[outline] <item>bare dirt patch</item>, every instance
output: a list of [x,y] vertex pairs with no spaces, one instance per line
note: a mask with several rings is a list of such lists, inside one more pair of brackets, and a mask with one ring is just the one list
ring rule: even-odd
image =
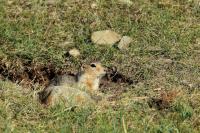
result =
[[121,95],[122,93],[126,92],[128,87],[126,86],[134,85],[138,83],[139,82],[138,80],[134,80],[127,76],[126,76],[122,73],[117,70],[117,67],[113,66],[113,67],[108,68],[108,70],[106,74],[102,79],[100,85],[100,91],[104,93],[112,93],[113,95],[108,98],[109,101],[113,101],[120,100],[122,98]]
[[157,108],[155,109],[161,110],[170,108],[172,104],[175,100],[176,97],[178,96],[179,92],[175,90],[170,90],[172,91],[164,91],[160,92],[160,95],[158,97],[150,98],[148,102],[149,106],[152,107]]
[[[37,83],[43,87],[47,87],[54,78],[58,75],[67,74],[71,76],[76,76],[77,72],[71,71],[65,71],[71,69],[59,69],[57,70],[54,65],[50,63],[48,64],[39,64],[31,62],[24,62],[20,60],[15,61],[5,62],[2,59],[0,62],[0,74],[2,79],[8,79],[14,82],[16,82],[23,86],[29,87],[33,87],[33,85]],[[120,95],[127,90],[125,86],[133,84],[135,84],[139,81],[135,81],[121,73],[117,71],[117,67],[111,67],[113,68],[108,68],[108,71],[101,81],[100,86],[100,91],[104,93],[112,92],[114,95],[109,99],[111,100],[115,100],[120,99]]]
[[6,62],[0,61],[0,74],[3,79],[8,79],[14,82],[16,82],[20,84],[21,85],[31,87],[34,85],[32,84],[38,83],[44,86],[47,86],[52,78],[54,77],[56,73],[60,73],[55,71],[55,67],[51,64],[41,65],[30,62],[23,62],[19,60],[15,61]]

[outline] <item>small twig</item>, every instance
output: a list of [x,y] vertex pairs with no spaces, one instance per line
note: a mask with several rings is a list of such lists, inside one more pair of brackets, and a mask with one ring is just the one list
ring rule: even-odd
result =
[[141,100],[145,100],[149,98],[150,97],[144,96],[140,97],[133,97],[133,99],[131,100],[137,101]]
[[47,33],[48,33],[50,28],[54,21],[53,19],[52,22],[51,20],[44,34],[44,39]]

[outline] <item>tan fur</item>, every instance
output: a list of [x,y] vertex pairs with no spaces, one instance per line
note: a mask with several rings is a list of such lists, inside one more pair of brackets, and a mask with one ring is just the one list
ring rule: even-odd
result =
[[85,67],[85,71],[83,75],[80,77],[79,84],[81,87],[85,87],[86,91],[93,93],[94,92],[98,90],[99,88],[99,81],[104,74],[105,76],[106,71],[105,73],[105,68],[99,63],[92,63],[96,65],[96,67],[94,67],[94,68],[88,65]]
[[76,95],[76,100],[78,103],[82,104],[87,101],[84,100],[86,100],[85,97],[81,96],[83,95],[78,95],[77,97]]
[[78,82],[72,83],[74,84],[72,87],[70,81],[66,80],[71,78],[64,78],[64,82],[61,81],[61,84],[58,86],[51,86],[46,89],[46,93],[51,94],[49,95],[48,96],[46,102],[47,105],[54,105],[60,103],[59,101],[64,101],[64,102],[67,106],[78,105],[86,104],[86,103],[90,105],[96,101],[91,98],[91,94],[93,94],[98,91],[99,87],[99,83],[102,76],[106,74],[104,67],[99,63],[92,63],[92,64],[85,66],[83,73],[80,77],[79,76]]
[[87,80],[86,83],[87,88],[89,92],[92,92],[94,87],[93,86],[92,82]]
[[49,105],[52,103],[52,95],[49,95],[47,99],[46,104]]

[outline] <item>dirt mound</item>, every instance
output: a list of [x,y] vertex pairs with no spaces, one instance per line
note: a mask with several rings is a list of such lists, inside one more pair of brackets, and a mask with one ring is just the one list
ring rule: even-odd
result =
[[[52,64],[51,63],[47,64],[40,64],[32,62],[27,62],[19,60],[12,60],[8,61],[1,60],[0,63],[0,74],[3,80],[4,79],[8,79],[14,82],[16,82],[20,84],[21,85],[26,85],[31,86],[36,83],[39,83],[40,85],[47,86],[53,78],[57,75],[67,74],[71,75],[75,75],[75,72],[69,71],[62,71],[65,70],[71,70],[69,69],[62,69],[64,68],[58,69],[56,70],[55,66]],[[109,71],[107,73],[103,78],[100,87],[101,85],[101,90],[103,92],[107,91],[102,88],[107,88],[107,86],[114,84],[124,84],[124,83],[129,85],[132,84],[137,83],[137,81],[134,81],[122,74],[123,73],[118,72],[116,67],[112,67],[114,68],[108,68]]]
[[[8,79],[21,85],[25,87],[25,88],[28,87],[33,88],[34,84],[38,83],[40,86],[47,87],[54,78],[58,75],[67,74],[72,76],[76,76],[76,72],[70,71],[62,71],[65,70],[73,70],[71,69],[64,68],[57,69],[59,68],[56,69],[55,65],[51,64],[52,63],[46,64],[40,64],[32,62],[24,62],[20,60],[10,61],[6,60],[6,62],[2,60],[0,62],[0,78],[3,79]],[[103,93],[110,93],[113,95],[107,99],[110,101],[116,101],[122,99],[121,94],[127,91],[128,86],[135,84],[139,81],[133,81],[130,77],[127,77],[123,74],[121,72],[117,71],[117,67],[110,67],[112,68],[108,68],[108,71],[101,81],[100,86],[100,91]]]
[[38,64],[31,62],[23,62],[19,60],[15,61],[8,61],[4,62],[2,59],[0,62],[0,74],[3,80],[4,79],[8,79],[14,82],[16,82],[20,84],[20,85],[32,87],[33,84],[38,83],[42,85],[47,86],[52,78],[57,74],[62,72],[58,71],[55,71],[55,67],[51,64]]
[[154,97],[149,99],[148,103],[150,107],[153,107],[159,110],[167,109],[171,107],[172,104],[175,100],[179,93],[177,90],[173,90],[169,91],[163,91],[161,92],[159,97]]

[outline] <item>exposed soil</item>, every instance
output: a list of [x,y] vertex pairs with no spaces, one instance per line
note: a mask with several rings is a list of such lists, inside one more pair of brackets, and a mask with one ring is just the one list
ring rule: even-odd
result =
[[171,91],[162,91],[158,97],[152,98],[149,99],[148,103],[150,107],[153,107],[159,110],[167,109],[170,108],[175,99],[178,94],[178,91],[173,90]]
[[[69,70],[71,69],[66,69],[56,70],[54,65],[50,64],[40,65],[30,62],[23,62],[19,60],[17,62],[12,61],[9,63],[5,63],[2,61],[0,61],[0,77],[3,79],[8,79],[14,82],[16,82],[23,86],[33,87],[34,83],[39,83],[40,85],[45,87],[49,85],[52,79],[57,75],[67,74],[72,76],[74,75],[75,77],[76,72],[68,71],[62,71],[65,70]],[[116,99],[115,100],[120,98],[120,94],[126,91],[126,85],[136,84],[137,82],[117,71],[117,67],[111,67],[113,68],[108,68],[109,71],[107,73],[103,78],[101,81],[100,86],[100,91],[104,93],[112,92],[112,94],[115,94],[109,99],[112,100]]]
[[122,93],[126,92],[128,87],[126,86],[130,85],[134,85],[138,83],[140,81],[134,80],[133,80],[129,77],[126,76],[117,70],[117,67],[113,66],[115,67],[112,67],[108,68],[108,70],[106,74],[102,79],[100,85],[100,91],[104,93],[109,93],[114,94],[108,98],[109,101],[113,101],[120,100],[122,98],[121,95]]
[[46,86],[50,83],[50,81],[56,74],[61,73],[60,71],[56,71],[54,66],[52,64],[40,65],[30,62],[14,61],[8,62],[10,63],[5,63],[1,61],[0,64],[0,74],[3,80],[4,79],[8,79],[14,82],[16,82],[23,86],[33,87],[33,84],[38,83],[41,85]]

